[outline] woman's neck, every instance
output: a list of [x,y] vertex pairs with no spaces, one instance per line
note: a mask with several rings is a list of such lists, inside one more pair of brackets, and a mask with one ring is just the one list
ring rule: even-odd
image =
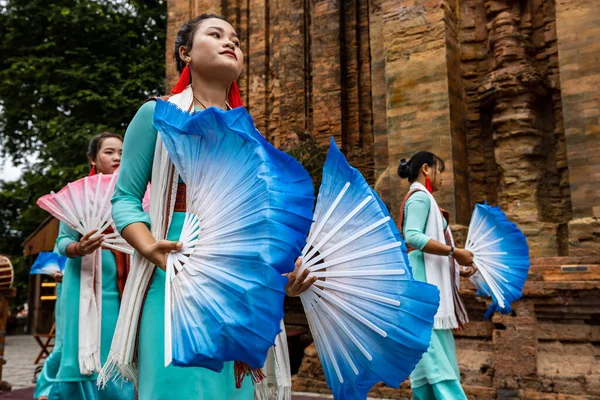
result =
[[192,83],[192,88],[195,102],[200,102],[202,106],[207,108],[212,106],[226,110],[227,106],[226,101],[228,85],[218,81],[202,79],[200,76],[194,76]]
[[423,175],[419,175],[415,180],[414,182],[420,183],[421,185],[425,186],[426,182],[426,177]]

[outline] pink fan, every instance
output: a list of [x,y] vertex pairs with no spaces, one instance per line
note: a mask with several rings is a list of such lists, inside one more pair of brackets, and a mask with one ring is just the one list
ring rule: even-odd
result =
[[111,211],[110,199],[114,190],[117,174],[108,175],[98,174],[93,176],[89,176],[67,184],[57,193],[53,192],[38,199],[37,204],[42,208],[83,235],[95,229],[100,233],[104,232],[109,227],[113,229],[112,233],[105,234],[104,247],[112,249],[128,254],[133,254],[133,248],[115,231]]
[[151,184],[149,183],[147,187],[147,189],[142,200],[142,207],[145,212],[148,213],[150,212],[150,198],[151,188]]

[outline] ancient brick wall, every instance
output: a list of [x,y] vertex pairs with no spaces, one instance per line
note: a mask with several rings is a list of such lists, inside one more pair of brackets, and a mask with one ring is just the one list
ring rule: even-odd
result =
[[598,115],[600,100],[600,34],[597,23],[600,19],[600,8],[595,0],[556,0],[557,36],[559,51],[559,67],[566,141],[566,149],[568,164],[568,179],[571,187],[573,220],[569,224],[569,252],[574,255],[600,254],[600,121]]
[[[431,150],[445,159],[448,167],[438,201],[452,213],[455,236],[462,242],[474,203],[484,201],[500,205],[527,235],[534,261],[523,300],[515,304],[515,314],[484,321],[485,301],[475,297],[473,287],[465,281],[462,293],[473,322],[457,335],[457,351],[465,388],[471,399],[600,399],[600,265],[599,259],[565,257],[600,256],[600,45],[600,8],[594,0],[170,0],[167,57],[168,87],[178,79],[171,58],[175,32],[186,19],[204,12],[223,14],[240,32],[246,63],[240,86],[244,100],[259,129],[272,143],[285,150],[309,134],[324,146],[332,136],[350,160],[375,187],[395,218],[407,185],[396,176],[397,163],[419,150]],[[328,393],[314,347],[309,347],[294,382],[294,389]],[[405,382],[399,390],[377,386],[372,393],[373,397],[410,398],[409,385]],[[286,303],[286,324],[306,325],[299,302]],[[562,272],[561,264],[588,264],[588,272]]]
[[421,149],[433,151],[448,161],[444,187],[438,196],[441,205],[450,210],[457,229],[467,226],[474,203],[485,201],[500,205],[527,235],[533,256],[588,255],[600,253],[600,171],[597,109],[600,105],[597,34],[594,28],[600,12],[592,0],[335,0],[221,0],[170,0],[167,57],[169,87],[177,78],[171,57],[174,35],[183,21],[202,12],[222,14],[239,30],[246,59],[245,72],[239,82],[247,106],[261,132],[278,147],[287,149],[307,133],[324,146],[332,136],[353,164],[375,185],[394,218],[407,187],[394,173],[400,160]]
[[510,1],[498,0],[461,2],[460,38],[462,67],[467,111],[466,124],[469,159],[471,203],[485,200],[500,205],[514,221],[518,222],[528,237],[533,254],[546,256],[567,254],[567,224],[571,217],[570,195],[563,123],[556,35],[555,6],[553,0]]

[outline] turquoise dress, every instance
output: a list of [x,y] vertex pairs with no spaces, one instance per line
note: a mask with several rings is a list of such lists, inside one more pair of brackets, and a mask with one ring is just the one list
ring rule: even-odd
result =
[[[62,293],[63,311],[65,316],[62,351],[62,355],[56,379],[49,396],[49,400],[135,400],[135,392],[131,383],[127,382],[121,387],[120,383],[112,382],[103,390],[99,390],[96,385],[97,373],[87,376],[79,373],[78,353],[79,305],[81,258],[75,257],[67,260],[64,272]],[[119,313],[120,299],[117,284],[117,272],[114,254],[107,250],[102,250],[102,296],[101,337],[101,363],[106,362]],[[57,242],[57,250],[62,255],[67,256],[66,249],[69,244],[79,241],[81,234],[61,222]]]
[[60,364],[62,352],[63,337],[64,311],[62,308],[65,303],[61,301],[62,287],[62,283],[57,283],[56,290],[55,315],[55,343],[52,351],[45,361],[42,370],[38,376],[33,398],[36,399],[40,397],[48,397],[56,378]]
[[[164,366],[164,292],[165,272],[156,267],[147,295],[142,312],[138,348],[139,386],[138,390],[139,400],[164,400],[183,399],[206,400],[252,400],[254,396],[254,388],[250,379],[245,379],[241,388],[236,390],[233,362],[226,363],[221,373],[202,368],[186,367]],[[113,218],[120,233],[130,223],[143,222],[150,228],[150,216],[142,210],[142,200],[151,176],[155,146],[158,133],[153,123],[155,102],[148,102],[141,107],[133,119],[126,132],[120,169],[112,201]],[[175,212],[167,236],[168,240],[177,241],[182,229],[185,213]]]
[[[413,394],[413,399],[420,400],[445,399],[459,400],[467,398],[460,384],[460,378],[453,335],[450,329],[433,329],[430,347],[416,367],[410,377]],[[407,244],[415,249],[409,253],[409,260],[415,280],[426,282],[426,269],[422,250],[430,239],[424,234],[430,209],[430,200],[425,192],[415,192],[406,202],[404,212],[403,235]]]

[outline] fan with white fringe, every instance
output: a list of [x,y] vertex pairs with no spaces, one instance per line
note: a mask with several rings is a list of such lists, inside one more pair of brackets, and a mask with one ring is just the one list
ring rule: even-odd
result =
[[287,279],[281,274],[292,271],[309,229],[314,196],[310,177],[298,162],[271,146],[256,130],[251,118],[244,108],[237,108],[226,112],[213,108],[194,114],[183,111],[171,103],[157,100],[154,121],[172,161],[186,185],[186,213],[180,239],[184,246],[180,252],[169,253],[166,269],[165,294],[165,365],[198,366],[220,371],[225,361],[241,361],[253,368],[261,368],[280,328]]
[[508,220],[503,212],[497,207],[492,207],[486,204],[476,204],[471,221],[465,249],[471,251],[474,255],[474,264],[479,270],[470,278],[478,290],[478,295],[491,297],[493,301],[484,317],[489,318],[496,311],[506,314],[512,310],[511,303],[520,298],[528,273],[530,264],[528,247],[526,238],[516,225]]
[[56,253],[52,252],[40,252],[37,256],[35,261],[30,270],[30,274],[38,274],[53,275],[56,273],[62,273],[65,267],[67,258]]
[[435,286],[413,280],[407,257],[406,247],[385,206],[358,171],[349,165],[332,139],[324,169],[312,227],[303,251],[302,271],[306,268],[310,269],[309,277],[319,278],[308,290],[300,295],[325,373],[328,385],[337,399],[364,399],[373,385],[381,380],[389,386],[397,387],[406,379],[428,348],[434,319],[439,303],[439,291]]
[[133,249],[119,234],[114,227],[111,211],[111,205],[110,201],[116,181],[117,174],[104,175],[100,174],[88,176],[68,184],[57,193],[53,192],[38,199],[37,204],[55,217],[84,236],[92,230],[97,230],[96,236],[101,234],[110,227],[114,232],[106,234],[102,243],[103,247],[132,255]]

